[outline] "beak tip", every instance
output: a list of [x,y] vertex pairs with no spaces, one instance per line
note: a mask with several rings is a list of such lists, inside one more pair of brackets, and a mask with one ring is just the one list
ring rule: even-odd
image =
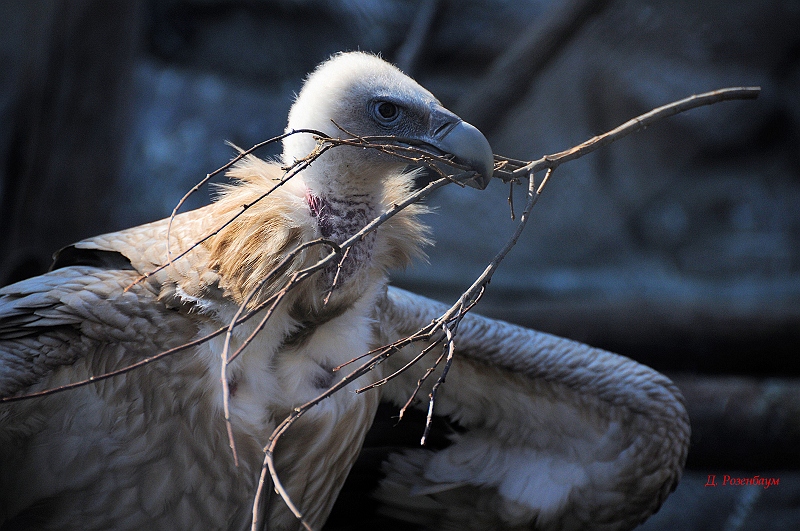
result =
[[482,190],[487,187],[493,176],[494,156],[490,144],[481,131],[467,122],[462,121],[457,126],[458,132],[452,136],[459,139],[458,149],[452,150],[458,160],[467,165],[477,173],[465,182],[468,186]]
[[481,163],[471,164],[476,174],[465,182],[466,184],[479,190],[485,189],[491,181],[493,174],[493,156],[487,165],[486,161],[481,161]]
[[428,139],[429,143],[443,152],[453,154],[456,162],[466,165],[477,173],[465,181],[467,185],[481,190],[487,187],[493,176],[494,156],[490,144],[481,131],[474,126],[464,121],[451,112],[437,105],[433,110]]
[[466,182],[467,184],[477,189],[482,190],[486,188],[493,177],[494,157],[490,144],[483,134],[477,128],[465,122],[463,123],[473,130],[473,156],[466,159],[465,161],[477,174]]

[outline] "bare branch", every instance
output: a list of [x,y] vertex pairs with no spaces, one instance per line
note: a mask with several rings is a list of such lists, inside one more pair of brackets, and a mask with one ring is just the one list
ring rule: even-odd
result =
[[[451,179],[436,164],[442,164],[453,168],[469,171],[469,167],[455,162],[452,158],[431,153],[422,148],[414,147],[414,144],[420,145],[419,140],[388,136],[376,136],[360,137],[348,132],[336,124],[344,132],[354,137],[352,138],[333,138],[317,130],[305,129],[294,130],[258,144],[250,149],[241,152],[229,162],[206,176],[201,182],[184,195],[171,214],[167,234],[167,261],[163,264],[137,278],[125,291],[129,290],[134,286],[170,266],[177,260],[182,258],[227,227],[248,209],[270,195],[278,188],[307,167],[327,150],[339,146],[349,146],[373,149],[389,154],[413,164],[428,166],[437,172],[442,178]],[[241,209],[230,219],[173,258],[169,244],[172,224],[178,210],[189,196],[196,191],[212,177],[229,168],[234,164],[260,147],[295,134],[312,134],[318,140],[317,148],[305,158],[296,161],[284,169],[285,174],[274,186],[250,203],[242,205]],[[463,186],[458,180],[453,180],[459,184]]]
[[451,366],[455,351],[455,344],[452,332],[448,326],[445,330],[447,337],[445,343],[445,347],[442,355],[435,363],[433,367],[434,369],[441,361],[446,353],[446,361],[442,373],[437,380],[432,389],[429,395],[429,404],[424,431],[420,441],[421,446],[425,445],[430,431],[438,388],[444,383]]
[[660,107],[634,118],[603,134],[592,138],[575,147],[552,155],[547,155],[535,161],[527,162],[495,156],[496,165],[503,164],[503,168],[497,176],[505,181],[514,180],[531,171],[535,172],[550,168],[554,169],[560,165],[583,156],[665,118],[702,106],[714,104],[722,101],[746,99],[756,99],[760,91],[760,87],[735,87],[720,89],[692,96]]
[[337,286],[339,281],[341,271],[344,263],[348,257],[352,247],[348,247],[344,252],[336,267],[336,271],[333,280],[329,289],[323,300],[323,306],[327,306],[328,303],[333,292]]
[[[529,181],[529,201],[521,216],[520,223],[511,238],[485,271],[450,309],[428,326],[409,337],[399,340],[383,349],[370,359],[316,398],[295,409],[274,431],[265,450],[265,457],[259,486],[264,484],[264,477],[268,470],[275,488],[301,523],[307,529],[311,529],[304,519],[301,511],[291,502],[278,476],[273,457],[276,445],[281,436],[293,423],[314,406],[341,389],[354,380],[367,373],[405,345],[416,341],[429,339],[435,330],[441,326],[447,335],[449,331],[448,324],[453,319],[460,320],[477,300],[499,265],[514,245],[527,222],[531,210],[535,204],[552,170],[548,170],[548,175],[536,191],[532,172]],[[428,412],[432,411],[436,393],[432,393]],[[425,426],[429,426],[432,413],[430,413]],[[258,522],[254,521],[252,529],[257,529]],[[449,347],[454,349],[450,335]],[[260,499],[260,491],[255,498]],[[426,430],[423,439],[428,435]]]

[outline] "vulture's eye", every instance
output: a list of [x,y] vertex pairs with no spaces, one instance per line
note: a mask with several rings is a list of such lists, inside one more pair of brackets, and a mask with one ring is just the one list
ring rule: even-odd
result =
[[400,108],[394,103],[387,101],[375,101],[372,107],[373,114],[376,120],[382,124],[388,125],[394,122],[400,115]]

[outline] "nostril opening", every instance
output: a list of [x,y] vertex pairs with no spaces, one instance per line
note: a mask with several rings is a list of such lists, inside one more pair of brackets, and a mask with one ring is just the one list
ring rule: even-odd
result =
[[443,138],[454,128],[458,125],[458,121],[454,122],[446,122],[436,128],[433,132],[433,137],[439,139]]

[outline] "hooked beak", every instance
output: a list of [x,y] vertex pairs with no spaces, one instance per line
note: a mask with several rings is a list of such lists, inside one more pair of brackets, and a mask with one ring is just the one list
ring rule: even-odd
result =
[[455,162],[468,166],[478,174],[465,181],[465,184],[481,190],[486,188],[492,177],[493,173],[494,159],[492,150],[487,140],[479,130],[440,105],[434,104],[431,108],[429,126],[426,143],[439,150],[455,156]]

